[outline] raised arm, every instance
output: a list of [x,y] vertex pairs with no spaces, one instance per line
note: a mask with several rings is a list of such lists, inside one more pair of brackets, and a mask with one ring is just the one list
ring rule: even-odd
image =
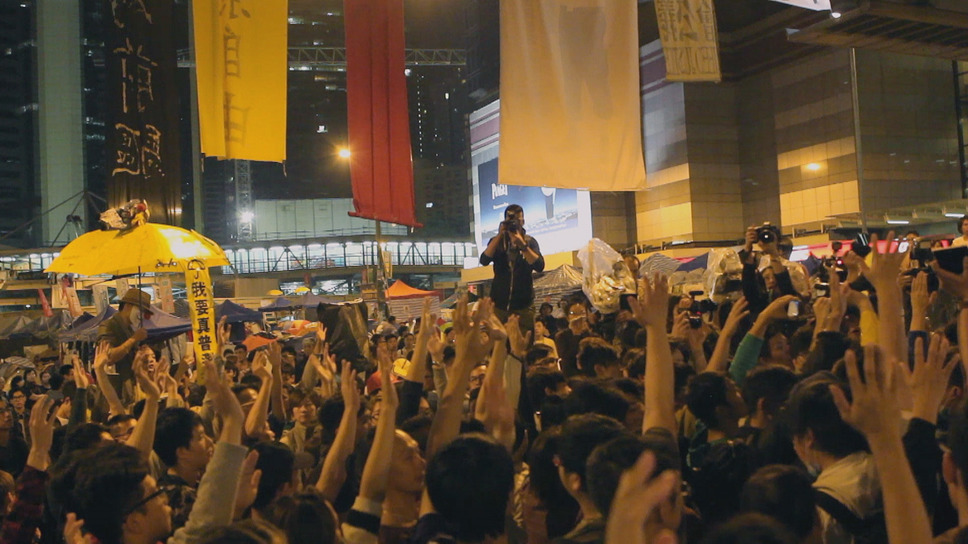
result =
[[668,281],[664,275],[658,273],[652,282],[647,278],[640,279],[637,299],[629,299],[636,321],[647,331],[646,360],[643,432],[656,427],[666,429],[675,436],[677,429],[675,418],[674,385],[674,364],[666,330],[666,318],[669,298]]
[[758,362],[760,350],[764,341],[768,327],[775,320],[785,318],[787,314],[787,305],[798,297],[787,295],[774,300],[758,315],[752,327],[738,347],[732,364],[729,371],[730,375],[738,385],[742,385],[747,374],[755,367]]
[[113,416],[127,413],[124,406],[112,384],[106,371],[106,366],[108,363],[108,354],[110,347],[109,342],[103,341],[96,346],[93,366],[99,389],[104,396],[109,408],[109,413]]
[[126,443],[139,450],[145,459],[149,458],[153,445],[159,407],[160,391],[157,385],[147,373],[145,352],[139,352],[136,356],[132,368],[138,385],[146,395],[144,409]]
[[962,367],[968,377],[968,256],[963,261],[963,270],[961,274],[956,274],[939,267],[936,261],[932,265],[934,271],[938,277],[942,288],[950,293],[960,301],[960,309],[957,322],[958,346]]
[[110,347],[107,354],[108,363],[115,363],[127,356],[133,349],[136,349],[139,343],[147,339],[147,330],[143,328],[138,328],[132,336],[117,347]]
[[392,455],[395,430],[396,413],[399,403],[396,387],[392,385],[392,364],[388,357],[380,361],[380,371],[383,385],[382,392],[381,409],[375,432],[374,440],[365,464],[360,483],[360,497],[375,502],[382,502],[385,496]]
[[886,355],[890,360],[907,361],[906,338],[900,287],[897,282],[901,264],[905,257],[907,251],[898,251],[900,244],[894,244],[894,234],[892,230],[888,235],[883,251],[878,246],[877,234],[871,236],[872,262],[866,276],[876,290],[878,301],[878,329],[879,345],[886,351]]
[[748,304],[745,297],[740,297],[733,305],[727,318],[722,328],[712,355],[709,360],[705,370],[711,372],[725,372],[727,367],[732,338],[736,333],[742,320],[749,315]]
[[325,458],[320,476],[315,485],[316,489],[330,502],[334,502],[346,478],[346,460],[354,450],[358,416],[361,401],[356,379],[357,375],[349,361],[343,360],[342,365],[340,386],[344,405],[344,411],[333,443]]
[[254,437],[261,436],[265,431],[267,420],[271,393],[273,386],[273,377],[267,366],[269,359],[267,353],[263,351],[255,356],[253,360],[253,374],[259,377],[262,381],[257,397],[246,418],[245,425],[245,436]]
[[496,315],[492,314],[485,325],[490,339],[493,343],[492,352],[475,409],[475,418],[482,422],[489,433],[510,451],[513,447],[515,437],[514,422],[514,408],[508,397],[505,381],[505,365],[507,358],[507,349],[506,345],[507,335],[503,326]]
[[268,345],[269,360],[272,366],[271,374],[272,380],[272,387],[270,393],[270,409],[272,414],[277,418],[283,422],[287,422],[287,411],[283,400],[282,355],[282,345],[278,342],[274,342]]
[[889,540],[893,544],[920,542],[932,542],[932,531],[924,501],[916,499],[920,494],[902,443],[899,423],[901,416],[896,397],[897,378],[894,370],[898,359],[887,359],[887,352],[874,345],[864,346],[863,380],[854,353],[848,349],[845,359],[852,400],[848,401],[844,392],[837,386],[831,386],[831,392],[842,418],[863,433],[869,444],[881,482],[885,515]]
[[468,388],[468,380],[473,366],[484,359],[491,347],[490,342],[482,340],[479,327],[481,322],[488,319],[492,311],[493,304],[489,298],[480,300],[473,317],[469,314],[466,295],[459,302],[455,310],[453,327],[456,334],[455,350],[456,354],[455,361],[450,367],[447,378],[447,385],[438,402],[438,409],[431,426],[426,455],[429,460],[437,450],[458,436],[462,417],[464,396]]

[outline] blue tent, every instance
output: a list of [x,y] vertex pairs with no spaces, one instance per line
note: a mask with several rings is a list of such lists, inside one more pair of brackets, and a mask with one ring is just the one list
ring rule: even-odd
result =
[[230,300],[227,300],[216,306],[216,321],[220,320],[222,317],[226,317],[228,323],[254,322],[258,323],[262,323],[262,316],[260,312],[255,310],[249,309]]
[[167,340],[188,332],[192,329],[192,325],[189,319],[180,318],[162,311],[160,308],[152,306],[153,313],[150,319],[144,321],[143,327],[148,331],[148,341],[152,343]]
[[708,252],[704,254],[696,257],[690,261],[681,265],[677,271],[688,272],[698,269],[706,269],[708,266],[709,253]]
[[118,312],[112,306],[107,306],[102,312],[90,319],[88,319],[79,324],[75,323],[70,329],[63,330],[58,336],[59,342],[86,341],[92,341],[96,340],[98,329],[101,323],[109,319]]
[[283,297],[279,297],[270,304],[259,308],[259,312],[265,312],[288,311],[300,306],[288,299]]

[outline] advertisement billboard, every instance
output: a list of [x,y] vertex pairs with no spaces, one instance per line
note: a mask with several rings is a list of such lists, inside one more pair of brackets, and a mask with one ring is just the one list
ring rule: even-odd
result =
[[544,255],[580,249],[592,236],[590,198],[589,192],[582,190],[518,186],[501,184],[498,178],[499,101],[495,101],[470,115],[471,133],[472,171],[475,239],[481,253],[485,249],[488,241],[498,232],[505,208],[511,204],[518,204],[524,209],[525,229],[528,234],[536,238]]

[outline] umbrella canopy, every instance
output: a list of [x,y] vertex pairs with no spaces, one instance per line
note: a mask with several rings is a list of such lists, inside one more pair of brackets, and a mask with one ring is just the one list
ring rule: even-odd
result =
[[387,299],[408,298],[421,298],[429,296],[437,297],[438,301],[440,298],[440,291],[426,291],[412,287],[400,280],[396,280],[385,292]]
[[219,320],[225,316],[228,323],[256,322],[262,322],[262,316],[260,312],[255,310],[249,309],[230,300],[227,300],[216,306],[216,320]]
[[180,272],[189,261],[199,260],[209,267],[231,265],[218,244],[196,232],[161,224],[149,223],[126,230],[93,231],[79,237],[66,246],[45,272],[68,273],[86,276],[101,275],[124,275],[148,272]]
[[259,312],[270,312],[291,310],[297,307],[297,304],[284,297],[279,297],[270,304],[259,308]]
[[264,336],[258,335],[253,335],[246,338],[242,343],[246,348],[250,352],[276,341],[274,338],[268,338]]

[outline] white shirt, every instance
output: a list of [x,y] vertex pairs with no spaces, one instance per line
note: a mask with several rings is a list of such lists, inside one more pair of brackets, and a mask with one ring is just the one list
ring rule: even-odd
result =
[[948,247],[955,247],[968,246],[968,240],[965,239],[964,236],[959,236],[955,238],[952,241],[951,245]]
[[[859,517],[864,520],[883,509],[880,483],[872,455],[865,452],[857,452],[841,459],[821,472],[813,486],[838,500]],[[822,528],[822,536],[824,544],[853,544],[853,538],[844,528],[825,511],[818,507]]]

